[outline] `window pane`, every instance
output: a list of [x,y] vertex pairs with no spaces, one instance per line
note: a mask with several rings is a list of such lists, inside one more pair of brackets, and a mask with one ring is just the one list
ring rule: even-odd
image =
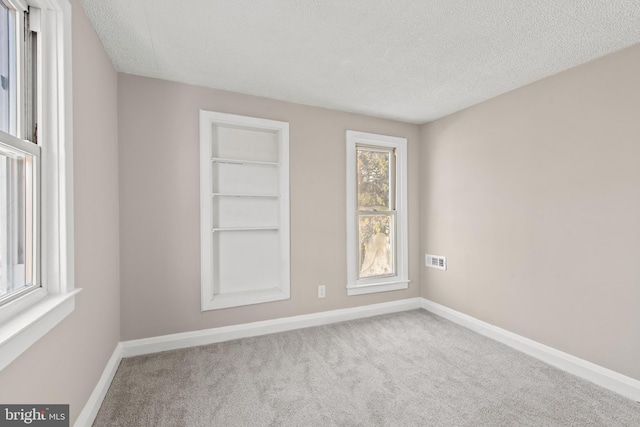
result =
[[15,55],[15,38],[13,33],[15,29],[13,14],[4,3],[0,1],[0,130],[8,133],[15,134],[14,124],[15,116],[15,111],[13,111],[15,104],[15,86],[14,77]]
[[31,160],[30,156],[15,153],[3,149],[0,153],[0,300],[31,285],[32,279],[32,255],[33,251],[32,242],[31,212],[32,208],[31,185],[30,173],[31,169]]
[[359,277],[362,278],[376,276],[391,275],[395,274],[394,249],[394,221],[393,214],[378,214],[376,215],[358,215],[359,227],[358,231],[359,237]]
[[357,150],[357,180],[358,202],[358,210],[371,211],[388,211],[394,209],[390,204],[391,199],[390,194],[391,183],[390,181],[391,151],[382,151],[359,147]]

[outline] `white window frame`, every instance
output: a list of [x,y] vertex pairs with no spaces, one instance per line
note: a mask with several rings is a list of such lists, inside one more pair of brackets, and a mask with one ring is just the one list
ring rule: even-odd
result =
[[[6,0],[18,11],[24,11],[30,6],[40,8],[39,65],[39,76],[40,112],[38,118],[38,139],[41,149],[39,245],[40,249],[40,287],[0,307],[0,371],[70,314],[75,308],[75,295],[82,290],[74,287],[73,177],[72,72],[71,5],[69,0]],[[2,133],[0,140],[13,137]],[[21,105],[19,94],[17,105]]]
[[[407,192],[407,138],[397,137],[347,130],[346,135],[346,146],[347,174],[346,188],[347,198],[346,202],[347,238],[347,292],[348,296],[406,289],[409,283],[408,272]],[[395,181],[395,205],[396,209],[395,222],[395,259],[396,270],[394,275],[381,276],[359,279],[358,243],[357,168],[357,146],[365,146],[384,149],[393,149],[395,153],[395,176],[391,182]]]

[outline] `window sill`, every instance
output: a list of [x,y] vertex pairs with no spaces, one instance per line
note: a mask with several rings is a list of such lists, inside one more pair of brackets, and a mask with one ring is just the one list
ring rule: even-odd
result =
[[347,292],[348,296],[366,294],[390,291],[397,290],[408,289],[409,280],[398,280],[396,281],[392,281],[368,284],[364,285],[355,285],[347,286]]
[[82,289],[75,289],[67,293],[47,296],[40,301],[0,325],[0,370],[2,370],[73,311],[75,306],[75,297]]

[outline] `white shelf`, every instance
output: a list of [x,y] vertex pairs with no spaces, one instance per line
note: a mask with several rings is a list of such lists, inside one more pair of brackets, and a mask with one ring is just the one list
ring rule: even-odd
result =
[[280,196],[276,194],[259,194],[239,193],[212,193],[212,197],[247,197],[268,198],[279,198]]
[[280,227],[276,226],[270,226],[266,227],[225,227],[213,228],[212,230],[213,232],[236,231],[276,231],[280,229]]
[[215,157],[211,159],[214,163],[223,164],[242,165],[246,164],[253,165],[278,166],[281,164],[278,162],[256,161],[252,160],[239,159],[235,159],[219,158]]
[[280,181],[280,173],[282,168],[278,166],[250,163],[242,165],[232,165],[221,163],[211,163],[211,176],[212,180],[211,193],[228,194],[281,194]]

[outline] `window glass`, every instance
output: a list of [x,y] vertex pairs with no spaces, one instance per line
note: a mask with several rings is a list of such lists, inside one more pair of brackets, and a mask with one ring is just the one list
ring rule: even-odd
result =
[[[35,210],[35,174],[34,167],[40,164],[32,155],[25,153],[20,141],[7,135],[0,135],[0,306],[29,290],[36,283],[35,254],[36,237],[34,225],[36,219]],[[16,11],[0,0],[0,131],[16,137],[16,119],[19,113],[16,101],[18,88],[24,92],[24,109],[30,116],[23,116],[23,121],[32,127],[30,118],[37,110],[35,86],[37,75],[33,67],[35,63],[34,38],[30,36],[25,39],[30,42],[23,46],[23,57],[31,59],[19,64],[15,61],[18,48],[16,34],[16,19],[24,20],[28,29],[28,12],[20,10]],[[25,80],[19,88],[15,79],[19,74]],[[28,129],[26,140],[34,140],[31,129]]]
[[395,246],[395,227],[394,214],[395,202],[393,198],[393,188],[394,182],[392,178],[394,153],[392,149],[386,149],[358,146],[357,151],[357,193],[358,215],[358,232],[359,278],[364,278],[391,275],[395,274],[394,250]]
[[390,190],[391,184],[390,177],[391,151],[387,150],[383,151],[360,147],[357,151],[357,180],[358,202],[358,210],[371,211],[387,211],[391,209],[390,200]]
[[32,254],[33,256],[31,219],[32,213],[31,167],[32,163],[32,156],[25,155],[6,148],[0,148],[0,301],[6,300],[16,293],[28,288],[33,282]]
[[11,128],[11,86],[12,62],[11,57],[13,40],[12,33],[12,14],[5,4],[0,1],[0,130],[10,134]]
[[383,214],[367,215],[361,214],[359,217],[359,276],[360,278],[389,275],[395,274],[394,267],[393,247],[394,235],[393,231],[394,227],[393,214]]

